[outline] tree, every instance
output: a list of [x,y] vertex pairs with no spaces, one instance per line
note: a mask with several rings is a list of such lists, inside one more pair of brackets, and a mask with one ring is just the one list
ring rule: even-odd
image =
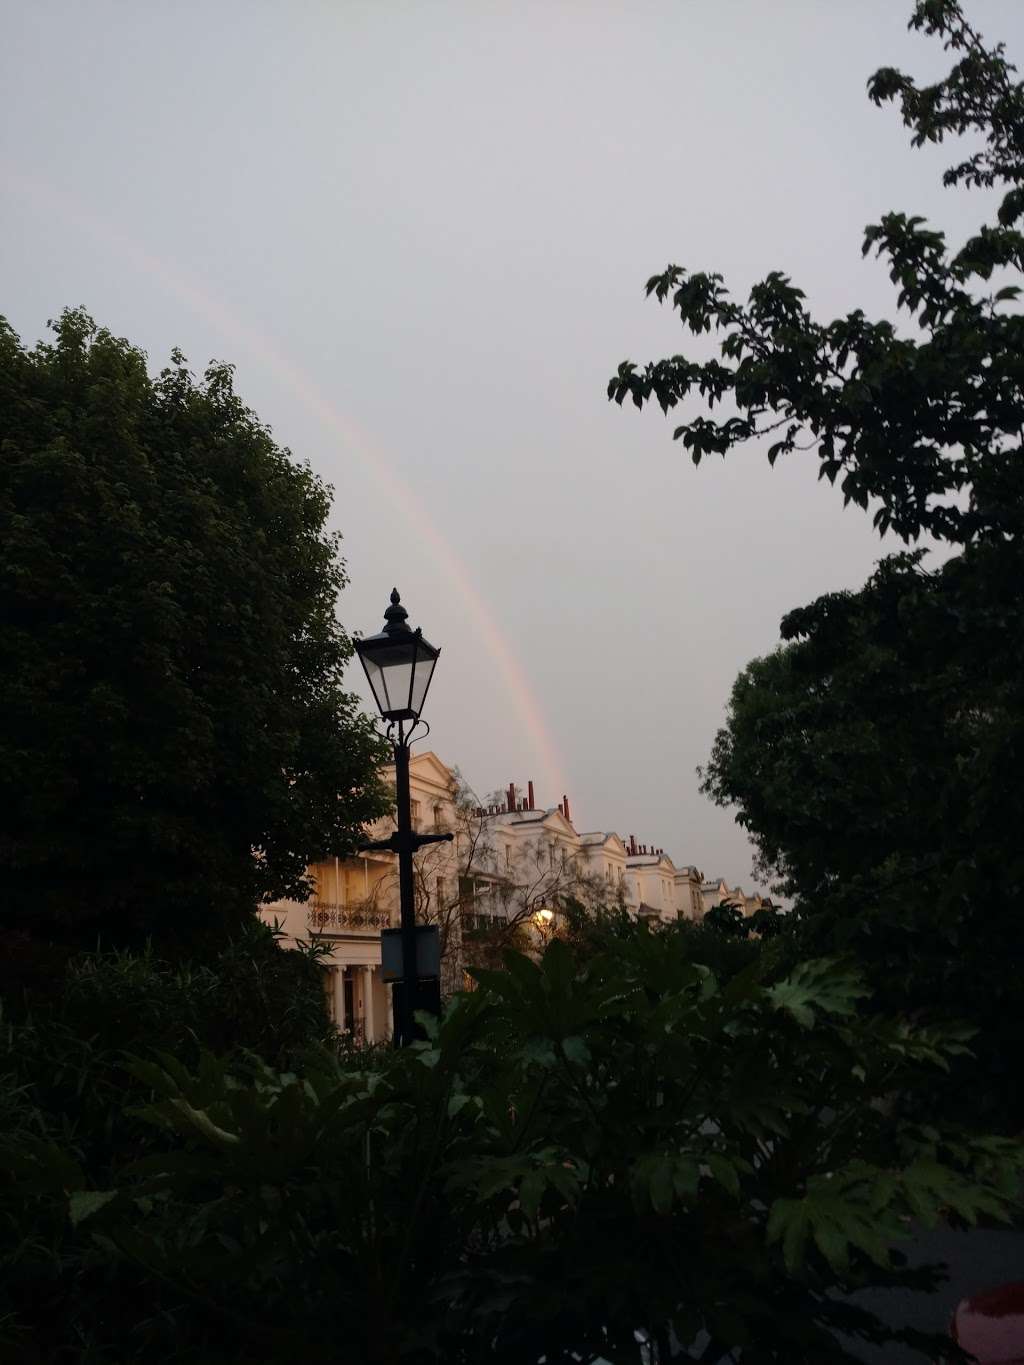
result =
[[332,492],[309,468],[294,462],[233,391],[231,366],[214,363],[197,382],[178,352],[155,380],[141,351],[100,328],[81,310],[67,310],[53,326],[55,340],[28,350],[0,319],[0,590],[3,594],[0,765],[0,891],[7,923],[40,935],[120,942],[148,934],[186,938],[244,918],[261,898],[306,894],[305,869],[318,856],[353,849],[362,824],[385,808],[376,773],[384,754],[372,724],[340,686],[351,643],[335,617],[335,600],[346,579],[336,536],[325,530]]
[[1000,191],[996,217],[956,248],[918,217],[892,213],[865,231],[864,249],[886,261],[908,329],[856,310],[827,324],[816,321],[788,277],[771,272],[741,304],[729,298],[720,275],[670,268],[648,281],[647,293],[671,304],[692,334],[717,333],[720,358],[698,362],[679,355],[643,367],[624,361],[608,388],[616,402],[657,400],[665,412],[696,398],[730,409],[720,420],[689,412],[675,431],[696,462],[753,440],[764,444],[769,462],[799,449],[815,451],[820,476],[839,483],[846,501],[873,511],[874,524],[911,541],[928,534],[956,552],[938,571],[928,571],[920,551],[888,558],[861,592],[828,595],[783,619],[783,649],[750,665],[736,682],[726,727],[719,735],[703,783],[712,799],[736,806],[767,870],[778,875],[811,930],[811,944],[856,949],[886,1003],[966,1013],[982,1030],[971,1096],[987,1075],[989,1098],[1008,1123],[1024,1117],[1024,1092],[1010,1096],[1007,1082],[1022,1042],[1017,910],[1024,884],[1024,800],[1015,776],[1024,757],[1024,318],[1017,306],[1024,254],[1024,90],[1000,45],[987,47],[954,0],[917,0],[909,26],[940,38],[956,59],[948,77],[924,88],[891,67],[876,72],[867,87],[874,103],[897,102],[916,146],[967,134],[970,152],[944,174],[945,185]]
[[[554,939],[571,935],[573,918],[583,915],[600,918],[615,908],[610,887],[602,878],[587,872],[581,858],[547,835],[543,828],[515,843],[509,862],[499,863],[498,850],[489,834],[487,816],[482,816],[482,837],[475,844],[475,862],[466,866],[461,876],[464,952],[468,966],[499,968],[507,951],[536,952]],[[486,804],[498,808],[504,793],[495,793]]]
[[1024,317],[1013,309],[1020,286],[987,287],[994,273],[1016,278],[1024,268],[1024,237],[1016,226],[1024,214],[1024,85],[1014,82],[1001,45],[987,50],[955,0],[917,0],[909,27],[942,37],[946,47],[962,55],[946,79],[924,89],[891,67],[876,72],[867,86],[875,104],[898,99],[917,146],[965,133],[981,135],[984,146],[945,173],[944,184],[1007,188],[996,218],[954,251],[921,218],[892,213],[865,230],[864,249],[888,261],[890,278],[899,286],[897,308],[911,318],[914,335],[902,335],[888,318],[870,322],[860,309],[824,325],[811,318],[801,290],[776,271],[754,286],[745,305],[731,300],[718,273],[691,273],[674,265],[647,281],[646,293],[671,304],[692,334],[721,333],[720,360],[693,361],[679,354],[638,368],[626,360],[608,385],[609,398],[641,407],[653,396],[666,413],[692,396],[703,397],[709,410],[728,400],[734,411],[721,422],[699,414],[674,429],[697,465],[709,453],[725,454],[752,439],[769,437],[768,460],[799,449],[815,449],[821,477],[840,483],[845,499],[866,509],[875,500],[874,524],[910,540],[924,532],[957,545],[1018,535],[1024,527],[1024,465],[1021,461],[1021,354],[1024,347]]
[[784,647],[746,667],[734,686],[726,723],[716,739],[701,789],[720,805],[734,805],[753,839],[763,868],[791,897],[807,951],[853,951],[870,970],[881,1007],[965,1016],[978,1028],[974,1060],[955,1066],[948,1095],[957,1104],[969,1079],[973,1105],[992,1108],[991,1122],[1018,1123],[1024,1114],[1024,1097],[1015,1060],[1024,1044],[1024,989],[1019,971],[1019,900],[1024,878],[1024,805],[1013,775],[1022,755],[1021,640],[1003,631],[1018,609],[1011,580],[999,584],[959,557],[929,574],[918,553],[887,559],[861,592],[831,594],[783,620]]

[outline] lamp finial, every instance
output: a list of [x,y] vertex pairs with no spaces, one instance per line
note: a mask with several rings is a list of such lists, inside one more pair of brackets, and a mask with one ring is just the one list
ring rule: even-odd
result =
[[401,605],[400,598],[397,588],[393,588],[390,598],[391,604],[384,614],[386,624],[384,632],[391,633],[409,631],[406,623],[408,616],[407,610]]

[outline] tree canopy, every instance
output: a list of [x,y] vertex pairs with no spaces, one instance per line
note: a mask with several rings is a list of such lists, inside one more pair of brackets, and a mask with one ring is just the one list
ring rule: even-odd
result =
[[1024,801],[1016,778],[1024,752],[1024,318],[1017,304],[1024,261],[1024,88],[1000,45],[986,45],[955,0],[917,0],[909,26],[940,39],[955,61],[947,77],[927,86],[885,67],[867,82],[874,103],[897,102],[915,147],[968,135],[968,154],[945,172],[946,186],[986,190],[995,215],[955,246],[920,217],[893,212],[865,230],[863,247],[883,260],[897,289],[895,318],[870,319],[859,309],[827,323],[815,320],[800,289],[782,273],[770,272],[741,303],[729,296],[721,276],[670,267],[647,282],[647,293],[671,305],[690,334],[717,336],[719,357],[698,361],[679,354],[641,367],[626,360],[608,385],[611,399],[686,408],[675,433],[696,461],[755,440],[771,462],[796,450],[814,451],[820,476],[841,487],[845,502],[870,510],[879,531],[946,543],[953,557],[934,570],[921,550],[886,558],[863,590],[827,595],[783,618],[781,650],[746,667],[734,686],[728,716],[703,775],[705,793],[733,807],[754,841],[765,872],[778,876],[817,949],[855,949],[885,1004],[968,1015],[979,1029],[971,1102],[988,1076],[992,1103],[1024,1116],[1024,1094],[1009,1091],[1022,1040],[1018,911],[1024,884]]
[[937,573],[926,572],[917,553],[887,559],[861,592],[832,594],[784,618],[785,647],[748,665],[734,685],[727,718],[704,773],[703,791],[721,805],[733,805],[752,836],[766,875],[776,877],[791,896],[809,949],[852,950],[870,969],[880,1002],[889,1009],[912,1008],[968,1017],[980,1031],[968,1069],[976,1102],[983,1092],[1008,1113],[1024,1114],[1024,1102],[1014,1060],[1024,1042],[1018,901],[1024,878],[1024,804],[1014,777],[1024,753],[1021,678],[1024,674],[1024,641],[1015,626],[1020,579],[983,574],[978,563],[952,559]]
[[38,934],[123,940],[143,934],[188,935],[245,916],[261,898],[304,893],[304,869],[315,855],[350,851],[362,824],[385,808],[375,773],[383,753],[372,724],[341,685],[351,643],[335,616],[335,602],[347,579],[336,535],[326,530],[332,492],[308,467],[294,462],[233,391],[231,365],[213,363],[197,381],[178,352],[154,380],[141,350],[99,328],[83,310],[67,310],[53,326],[54,339],[28,350],[0,318],[0,658],[0,889],[6,921]]
[[877,71],[867,85],[873,102],[898,101],[916,146],[968,133],[983,145],[944,174],[945,185],[1004,189],[995,219],[955,249],[921,217],[892,212],[864,230],[863,252],[879,255],[898,289],[897,308],[912,324],[903,332],[888,318],[869,320],[860,308],[825,324],[813,319],[800,289],[782,272],[771,272],[751,289],[745,304],[731,299],[721,275],[671,266],[647,281],[646,293],[669,303],[692,335],[718,334],[720,358],[699,362],[679,354],[638,367],[625,360],[608,385],[609,398],[641,407],[653,397],[665,413],[698,395],[709,412],[723,403],[733,410],[720,421],[700,413],[683,421],[674,431],[697,463],[709,453],[724,454],[754,438],[764,438],[769,461],[801,448],[815,450],[820,476],[839,483],[846,500],[867,509],[873,501],[875,525],[910,540],[924,533],[963,546],[985,537],[1018,535],[1024,527],[1024,466],[1021,462],[1021,382],[1024,377],[1024,318],[1016,308],[1024,251],[1024,91],[1000,45],[987,48],[955,0],[917,0],[909,26],[939,37],[959,57],[947,78],[925,88],[891,67]]

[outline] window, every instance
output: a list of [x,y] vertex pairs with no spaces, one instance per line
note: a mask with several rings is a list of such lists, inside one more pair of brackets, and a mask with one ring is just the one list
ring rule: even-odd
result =
[[435,804],[433,807],[433,822],[435,830],[441,828],[443,821],[443,811],[440,804]]
[[505,864],[506,870],[510,870],[512,861],[511,854],[511,845],[507,844],[504,847]]
[[549,865],[552,870],[555,866],[555,851],[553,847],[549,847]]
[[563,846],[561,850],[561,864],[563,872],[566,868],[568,859],[567,849]]
[[419,820],[421,809],[421,803],[415,799],[410,801],[411,818],[413,826],[417,825]]

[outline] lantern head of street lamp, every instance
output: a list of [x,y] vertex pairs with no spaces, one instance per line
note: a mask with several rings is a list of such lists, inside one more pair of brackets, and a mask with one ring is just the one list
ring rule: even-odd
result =
[[391,595],[391,604],[385,613],[385,626],[380,633],[353,642],[381,715],[387,721],[415,721],[419,719],[440,651],[424,639],[419,629],[413,630],[407,624],[408,613],[401,604],[398,590],[394,589]]

